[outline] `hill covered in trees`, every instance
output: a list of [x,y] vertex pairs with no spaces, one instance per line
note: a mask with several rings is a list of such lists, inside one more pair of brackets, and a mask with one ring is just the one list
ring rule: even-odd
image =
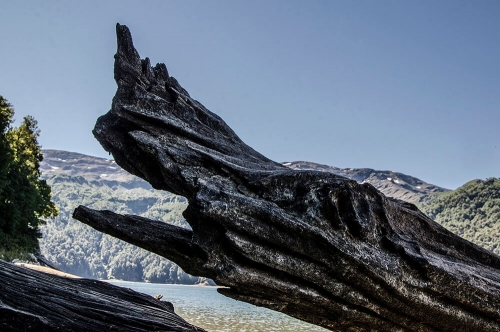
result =
[[110,160],[70,152],[54,150],[44,150],[44,160],[41,164],[42,176],[52,188],[53,199],[60,211],[59,216],[51,220],[42,228],[43,236],[40,242],[40,248],[43,255],[57,267],[66,272],[84,277],[100,279],[119,279],[133,281],[145,281],[161,283],[178,283],[191,284],[205,282],[205,278],[193,277],[185,273],[176,265],[166,259],[114,238],[96,231],[71,217],[74,209],[81,204],[98,209],[105,209],[124,214],[134,214],[184,227],[188,227],[181,214],[187,205],[185,198],[165,192],[155,190],[146,182],[124,171]]
[[449,192],[432,194],[419,204],[419,208],[425,213],[437,222],[456,234],[466,239],[500,255],[500,179],[496,178],[490,178],[486,180],[474,180],[469,182],[457,189]]

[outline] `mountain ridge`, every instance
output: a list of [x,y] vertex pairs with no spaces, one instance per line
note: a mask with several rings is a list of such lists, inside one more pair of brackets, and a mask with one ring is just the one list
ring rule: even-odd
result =
[[[386,196],[414,203],[419,201],[423,196],[434,193],[450,191],[448,189],[431,184],[412,176],[399,172],[384,170],[377,170],[370,168],[343,168],[305,161],[294,161],[292,162],[282,162],[281,164],[295,170],[312,170],[333,173],[356,181],[360,183],[369,183],[386,195]],[[47,149],[42,151],[44,155],[44,159],[40,166],[40,170],[44,175],[58,173],[64,173],[70,175],[89,175],[104,182],[120,181],[140,186],[146,189],[152,189],[151,185],[145,181],[127,172],[118,166],[113,160],[100,157],[96,157],[76,152],[72,152],[61,150]]]
[[369,168],[340,168],[312,162],[302,161],[296,161],[292,162],[282,162],[283,165],[295,170],[312,170],[333,173],[356,181],[360,183],[369,183],[388,197],[399,199],[412,203],[417,203],[425,196],[430,194],[449,191],[450,190],[426,182],[415,177],[398,172],[380,170],[376,170]]

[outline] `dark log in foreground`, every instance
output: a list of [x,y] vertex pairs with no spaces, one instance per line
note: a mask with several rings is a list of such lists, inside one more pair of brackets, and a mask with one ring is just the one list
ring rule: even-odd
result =
[[87,279],[70,279],[32,270],[5,262],[0,260],[0,331],[79,331],[83,332],[100,331],[176,331],[180,332],[197,331],[205,331],[190,324],[174,313],[174,309],[171,303],[157,300],[150,296],[103,282]]
[[75,210],[74,217],[95,228],[173,260],[188,273],[208,277],[229,288],[219,290],[229,297],[270,308],[333,330],[360,331],[500,331],[500,257],[453,234],[425,216],[413,205],[387,198],[368,184],[360,184],[332,174],[310,171],[294,171],[268,159],[244,144],[222,120],[191,97],[168,72],[163,63],[151,68],[149,59],[141,60],[133,45],[129,30],[124,26],[117,25],[118,44],[114,73],[118,88],[110,111],[98,119],[94,134],[106,151],[110,152],[121,167],[151,183],[157,189],[166,190],[186,197],[190,203],[184,215],[192,231],[133,216],[121,216],[108,211],[95,211],[82,206]]

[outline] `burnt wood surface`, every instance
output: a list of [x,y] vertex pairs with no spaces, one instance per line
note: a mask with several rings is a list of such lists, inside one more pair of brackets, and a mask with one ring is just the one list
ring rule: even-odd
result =
[[117,25],[118,48],[115,58],[114,76],[118,86],[110,111],[98,119],[93,133],[105,150],[110,152],[121,167],[151,183],[153,187],[187,197],[189,204],[183,215],[193,230],[188,230],[143,218],[94,210],[81,206],[75,210],[74,217],[96,229],[171,259],[189,273],[211,278],[218,284],[229,287],[218,291],[232,298],[272,309],[333,330],[352,331],[500,331],[500,257],[451,233],[421,213],[414,205],[386,197],[369,184],[360,184],[330,173],[291,170],[263,156],[242,142],[223,120],[192,98],[168,72],[164,63],[152,67],[148,58],[141,60],[126,26]]
[[169,302],[157,300],[150,296],[104,282],[88,279],[74,279],[62,277],[32,270],[0,260],[0,331],[79,331],[83,332],[100,331],[174,331],[178,332],[205,331],[190,324],[174,313],[173,305]]

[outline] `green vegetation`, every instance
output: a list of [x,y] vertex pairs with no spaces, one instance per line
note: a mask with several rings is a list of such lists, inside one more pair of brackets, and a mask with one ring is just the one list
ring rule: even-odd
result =
[[478,245],[494,252],[500,255],[500,179],[496,178],[490,178],[486,180],[474,180],[453,191],[431,195],[427,200],[420,204],[419,208],[431,218],[454,233]]
[[40,179],[40,163],[43,159],[40,146],[37,140],[40,133],[35,119],[30,116],[25,117],[19,127],[12,127],[14,110],[7,100],[0,96],[0,259],[11,260],[15,258],[27,259],[30,253],[38,253],[38,240],[41,235],[38,227],[46,222],[42,218],[54,218],[58,212],[54,204],[51,200],[51,189],[44,180]]

